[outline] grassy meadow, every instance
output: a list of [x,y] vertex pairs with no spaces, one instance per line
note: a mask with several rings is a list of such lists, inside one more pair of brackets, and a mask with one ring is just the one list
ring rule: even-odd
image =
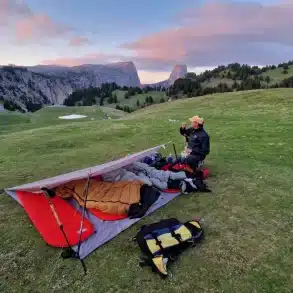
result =
[[[207,293],[263,293],[292,293],[293,275],[292,235],[293,207],[292,185],[293,179],[293,93],[291,89],[275,89],[221,94],[175,101],[142,109],[119,119],[105,121],[101,119],[63,122],[55,119],[57,113],[37,112],[32,117],[15,113],[0,117],[0,189],[10,187],[101,163],[115,156],[119,157],[172,140],[176,143],[178,151],[183,148],[183,140],[178,131],[180,124],[197,113],[206,119],[205,127],[211,138],[211,152],[205,163],[212,170],[207,182],[213,193],[207,194],[181,195],[166,206],[145,218],[90,255],[85,261],[88,268],[88,275],[84,277],[79,261],[60,259],[60,250],[47,246],[29,220],[21,206],[4,193],[0,195],[0,229],[1,233],[0,258],[0,292],[61,293],[81,292],[94,293],[129,293],[133,292],[150,293],[192,293],[196,292]],[[168,217],[176,217],[183,221],[201,216],[206,235],[204,242],[199,246],[184,252],[177,263],[170,267],[173,277],[163,281],[149,269],[138,267],[140,249],[131,239],[142,224],[149,223]],[[102,118],[104,111],[98,108],[93,116]],[[170,118],[180,122],[169,122]],[[172,151],[170,146],[165,153]],[[82,114],[79,107],[78,114]]]

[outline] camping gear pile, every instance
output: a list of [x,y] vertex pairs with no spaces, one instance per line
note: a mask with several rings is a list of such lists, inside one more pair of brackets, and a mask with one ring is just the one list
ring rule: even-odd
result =
[[[6,192],[23,206],[28,216],[46,243],[52,246],[65,248],[62,254],[63,258],[73,257],[80,260],[86,274],[86,268],[83,262],[84,258],[97,248],[113,238],[148,214],[163,206],[182,193],[186,194],[194,192],[210,192],[203,180],[203,173],[192,170],[188,167],[167,160],[158,151],[164,144],[147,150],[96,166],[28,184],[7,189]],[[189,223],[181,224],[176,222],[176,226],[169,226],[171,235],[178,241],[168,240],[163,226],[158,226],[162,231],[153,238],[160,249],[154,251],[149,245],[151,239],[138,240],[141,248],[141,240],[149,248],[156,263],[158,255],[163,259],[169,257],[165,249],[171,252],[170,257],[174,256],[174,251],[181,251],[185,242],[192,243],[202,231],[199,223],[191,229]],[[143,239],[139,236],[146,230],[142,229],[137,239]],[[168,225],[172,222],[165,221]]]

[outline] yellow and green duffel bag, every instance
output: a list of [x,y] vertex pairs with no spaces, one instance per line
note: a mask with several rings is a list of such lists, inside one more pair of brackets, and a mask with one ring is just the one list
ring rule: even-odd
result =
[[134,238],[145,256],[141,260],[140,265],[143,266],[147,265],[151,266],[153,271],[158,273],[163,277],[168,277],[167,266],[168,261],[174,261],[181,252],[187,248],[193,246],[203,238],[204,232],[201,225],[198,220],[194,220],[183,223],[174,218],[172,218],[159,221],[160,222],[142,226]]

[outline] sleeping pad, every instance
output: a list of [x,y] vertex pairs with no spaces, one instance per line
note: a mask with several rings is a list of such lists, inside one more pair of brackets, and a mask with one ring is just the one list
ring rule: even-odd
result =
[[[86,206],[88,208],[93,208],[109,214],[122,215],[128,214],[129,209],[132,204],[136,204],[140,202],[140,190],[144,183],[139,181],[123,181],[112,183],[100,181],[91,180],[89,184]],[[58,186],[55,191],[57,195],[63,198],[68,198],[72,197],[78,202],[80,206],[84,206],[85,202],[85,197],[84,190],[87,183],[87,179],[80,179],[82,180],[77,180]]]

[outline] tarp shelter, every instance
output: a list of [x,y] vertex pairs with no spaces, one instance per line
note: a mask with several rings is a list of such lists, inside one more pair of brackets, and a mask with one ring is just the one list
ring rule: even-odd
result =
[[[22,205],[23,204],[18,195],[22,192],[40,193],[42,188],[53,188],[65,183],[80,179],[102,175],[117,169],[122,168],[157,152],[161,148],[166,146],[164,145],[160,145],[131,155],[130,155],[120,159],[92,167],[76,171],[39,181],[7,189],[6,190],[7,194],[8,194]],[[84,258],[97,248],[113,238],[121,232],[141,219],[128,219],[130,218],[114,221],[103,221],[92,214],[88,211],[86,211],[85,217],[93,226],[95,232],[85,240],[82,242],[79,253],[81,259]],[[145,216],[166,204],[177,196],[179,195],[179,193],[171,194],[161,193],[159,199],[150,207]],[[74,199],[69,199],[70,205],[81,212],[82,209]],[[35,213],[42,213],[42,209],[41,206],[39,211],[32,211]],[[72,248],[77,252],[77,244]],[[53,223],[53,225],[57,225],[57,223]]]

